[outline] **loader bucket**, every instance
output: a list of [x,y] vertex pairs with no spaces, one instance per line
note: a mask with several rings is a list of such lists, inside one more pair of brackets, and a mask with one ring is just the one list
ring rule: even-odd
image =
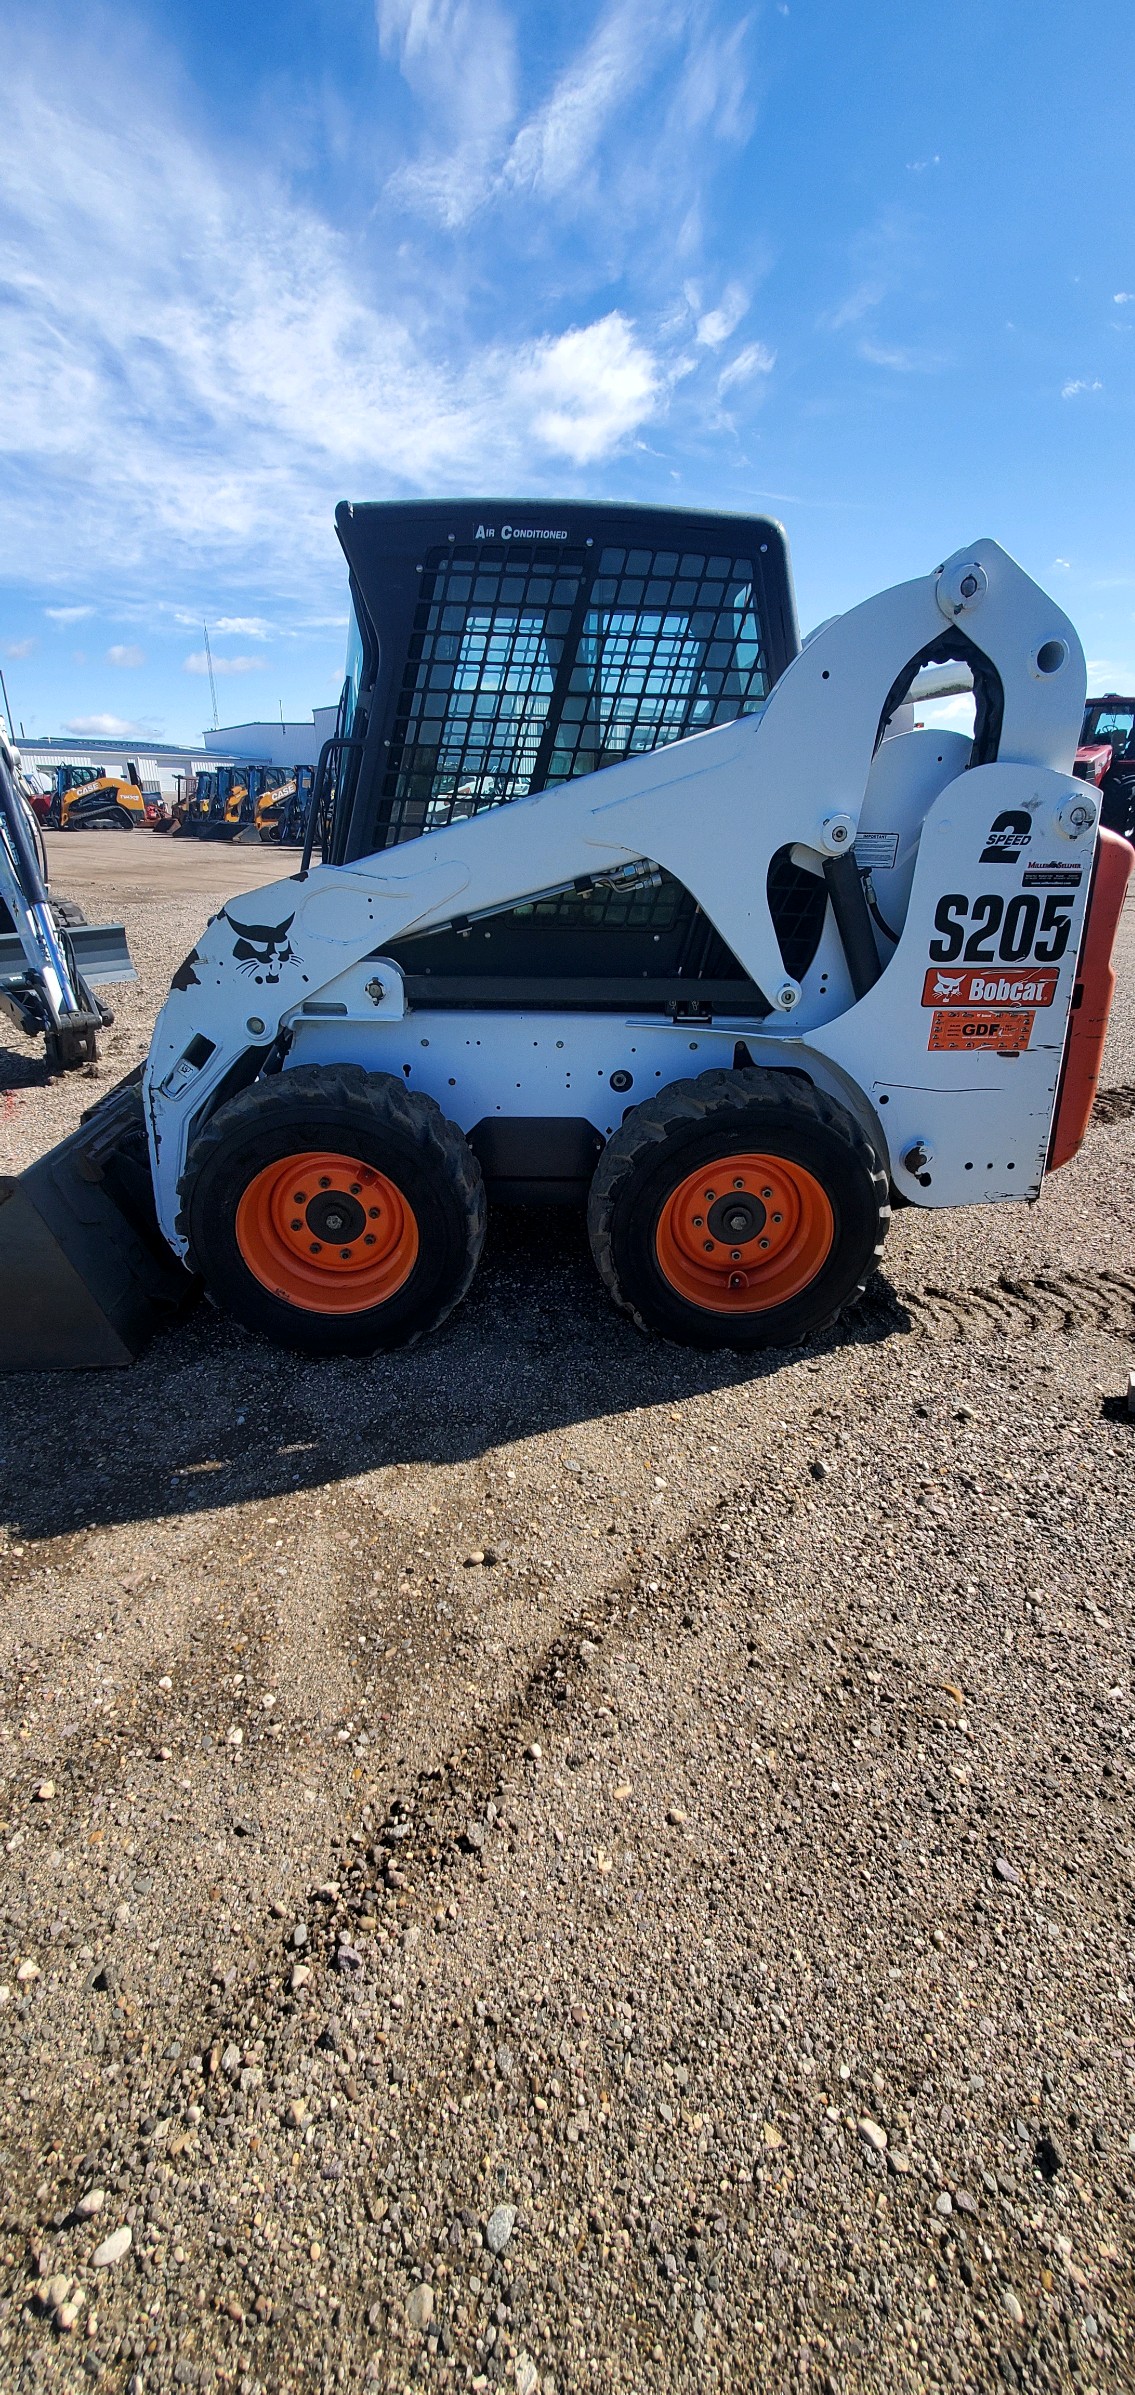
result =
[[133,1361],[158,1327],[174,1318],[196,1295],[197,1285],[162,1239],[154,1214],[140,1081],[134,1078],[108,1094],[84,1119],[79,1129],[20,1175],[0,1182],[0,1372],[121,1366]]

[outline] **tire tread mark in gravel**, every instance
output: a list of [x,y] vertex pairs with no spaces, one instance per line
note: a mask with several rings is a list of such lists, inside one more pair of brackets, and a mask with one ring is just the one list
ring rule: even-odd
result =
[[1135,1116],[1135,1086],[1121,1085],[1097,1092],[1093,1110],[1092,1124],[1107,1127]]
[[1087,1328],[1130,1337],[1135,1306],[1135,1271],[1077,1270],[1070,1267],[1018,1279],[1002,1273],[996,1281],[967,1288],[928,1282],[916,1287],[887,1289],[885,1284],[868,1293],[851,1311],[850,1321],[857,1328],[901,1327],[895,1316],[904,1309],[914,1338],[966,1339],[978,1344],[996,1337],[1026,1338],[1038,1332],[1059,1329],[1070,1335]]

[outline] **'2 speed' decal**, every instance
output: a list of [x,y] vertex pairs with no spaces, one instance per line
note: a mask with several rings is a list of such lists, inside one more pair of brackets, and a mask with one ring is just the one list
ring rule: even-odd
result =
[[929,942],[929,956],[934,963],[1017,964],[1028,958],[1055,964],[1066,952],[1076,900],[1074,895],[1050,892],[1042,899],[1032,891],[1023,891],[1007,899],[997,891],[972,898],[962,893],[947,893],[939,900],[934,917],[935,936]]

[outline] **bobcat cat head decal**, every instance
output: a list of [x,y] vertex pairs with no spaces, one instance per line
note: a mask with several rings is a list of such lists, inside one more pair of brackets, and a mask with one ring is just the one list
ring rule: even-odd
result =
[[277,925],[239,923],[226,907],[223,916],[237,936],[232,954],[241,971],[261,985],[279,983],[283,967],[298,963],[299,959],[288,938],[295,911]]

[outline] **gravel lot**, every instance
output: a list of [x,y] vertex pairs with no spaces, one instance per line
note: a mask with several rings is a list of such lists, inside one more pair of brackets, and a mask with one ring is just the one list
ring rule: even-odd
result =
[[[10,1378],[0,1543],[0,2201],[0,2381],[23,2388],[501,2388],[519,2395],[683,2389],[1129,2388],[1135,2145],[1132,1647],[1135,1429],[1121,1402],[1135,1354],[1135,907],[1128,908],[1104,1102],[1081,1157],[1030,1207],[896,1216],[883,1278],[842,1333],[783,1359],[702,1358],[644,1340],[610,1310],[574,1216],[498,1214],[470,1300],[436,1339],[408,1356],[322,1367],[281,1357],[202,1307],[124,1375]],[[107,1085],[138,1059],[170,972],[215,898],[274,873],[273,859],[136,837],[55,840],[56,887],[126,921],[140,974],[104,1044]],[[18,1169],[70,1126],[93,1093],[86,1079],[45,1082],[33,1048],[0,1055],[4,1170]]]

